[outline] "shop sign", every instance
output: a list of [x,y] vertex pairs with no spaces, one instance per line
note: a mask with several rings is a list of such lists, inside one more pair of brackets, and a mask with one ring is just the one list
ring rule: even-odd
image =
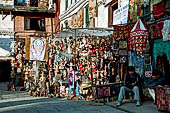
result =
[[147,77],[151,77],[152,75],[152,65],[145,65],[145,76]]
[[129,2],[128,2],[123,6],[114,11],[113,18],[113,25],[127,24],[128,20],[128,14],[129,6]]

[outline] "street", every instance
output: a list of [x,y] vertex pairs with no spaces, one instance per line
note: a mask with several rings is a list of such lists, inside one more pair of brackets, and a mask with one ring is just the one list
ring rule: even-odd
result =
[[88,104],[92,102],[80,101],[82,100],[76,101],[68,100],[64,98],[59,99],[54,97],[55,98],[31,97],[27,97],[25,98],[18,98],[12,99],[0,100],[0,113],[125,113],[123,112],[118,110],[111,107],[105,105],[101,106],[96,106]]
[[102,103],[96,103],[93,101],[77,100],[79,101],[73,100],[68,100],[65,98],[59,98],[55,97],[51,98],[45,97],[35,97],[29,96],[27,92],[23,91],[19,91],[19,87],[18,86],[16,91],[7,91],[7,86],[6,88],[7,83],[0,83],[0,113],[152,113],[162,113],[164,112],[160,112],[155,108],[157,107],[150,102],[144,102],[142,106],[140,107],[135,107],[135,103],[126,103],[120,107],[117,108],[116,106],[116,102],[110,102],[105,104],[105,105]]
[[124,113],[126,112],[120,111],[109,106],[100,104],[98,105],[94,104],[94,102],[87,101],[83,100],[74,101],[72,100],[68,100],[65,98],[60,98],[52,97],[54,98],[42,97],[33,97],[28,95],[27,92],[23,91],[18,91],[18,87],[17,86],[17,91],[7,91],[7,83],[0,83],[0,113]]

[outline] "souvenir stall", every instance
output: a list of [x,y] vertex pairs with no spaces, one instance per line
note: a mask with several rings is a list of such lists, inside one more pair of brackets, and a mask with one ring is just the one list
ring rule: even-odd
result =
[[26,63],[24,67],[25,76],[25,80],[24,85],[26,89],[29,93],[30,95],[37,96],[47,96],[49,93],[49,84],[48,67],[48,50],[47,52],[48,45],[48,41],[44,38],[31,37],[27,37],[25,43],[25,63]]
[[114,39],[113,44],[113,49],[115,57],[114,59],[116,60],[117,64],[118,65],[114,65],[117,67],[117,78],[116,76],[117,80],[116,81],[118,82],[123,81],[125,76],[126,76],[127,72],[128,60],[128,52],[129,54],[128,47],[128,39],[130,35],[129,35],[132,28],[133,28],[134,24],[128,24],[126,25],[113,25],[114,30],[113,39]]
[[[68,82],[68,90],[67,90],[69,94],[73,94],[80,97],[83,96],[84,97],[90,99],[89,97],[91,97],[95,95],[95,90],[91,90],[91,86],[93,86],[111,83],[115,82],[116,74],[116,70],[114,69],[116,66],[116,58],[112,57],[114,56],[113,45],[113,36],[112,38],[113,33],[113,29],[83,29],[79,28],[81,29],[67,29],[64,31],[60,32],[56,39],[60,39],[58,37],[67,37],[62,39],[56,43],[60,43],[64,42],[63,46],[61,49],[61,45],[57,44],[60,51],[58,51],[58,55],[56,55],[56,68],[56,72],[61,73],[56,75],[59,76],[63,76],[62,79],[67,78]],[[61,68],[63,64],[66,71],[66,72],[61,69],[63,68]],[[67,73],[66,77],[65,77],[65,73]],[[60,57],[61,58],[57,60],[58,57],[59,58]],[[63,56],[68,56],[66,57]],[[81,92],[81,96],[80,95]]]
[[24,41],[26,40],[22,39],[17,39],[19,40],[14,41],[11,45],[13,60],[12,58],[11,63],[12,69],[15,74],[15,79],[16,81],[15,80],[16,85],[23,85],[24,81],[23,65],[24,63],[24,52],[25,54],[24,47]]
[[17,39],[13,44],[13,60],[11,61],[12,67],[16,74],[16,81],[17,85],[25,86],[24,87],[24,89],[29,92],[30,95],[37,96],[47,96],[47,95],[49,92],[49,82],[48,69],[51,69],[49,68],[48,67],[48,53],[47,49],[48,47],[48,43],[46,39],[33,37],[28,37],[25,39],[21,39],[17,38]]

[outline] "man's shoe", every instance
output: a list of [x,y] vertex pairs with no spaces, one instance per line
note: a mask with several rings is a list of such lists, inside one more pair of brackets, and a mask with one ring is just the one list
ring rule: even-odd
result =
[[137,101],[136,103],[136,107],[142,106],[141,105],[140,101]]
[[117,101],[119,102],[115,105],[118,107],[122,105],[122,102],[121,101]]

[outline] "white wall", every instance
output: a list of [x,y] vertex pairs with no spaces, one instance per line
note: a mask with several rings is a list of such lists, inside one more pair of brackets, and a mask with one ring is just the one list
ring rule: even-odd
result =
[[12,5],[13,7],[14,1],[15,0],[0,0],[0,4],[7,5]]
[[[3,14],[4,19],[2,21],[2,15],[0,15],[0,31],[5,30],[13,32],[14,30],[14,22],[15,21],[11,20],[11,15],[6,15],[8,16],[4,15]],[[5,18],[5,16],[6,16],[6,17]]]
[[98,15],[96,25],[97,23],[96,27],[107,28],[108,26],[108,7],[104,7],[104,5],[102,5],[98,7]]
[[62,24],[64,29],[65,27],[64,21],[65,23],[65,21],[69,21],[73,15],[74,14],[78,12],[82,7],[84,7],[88,4],[88,0],[77,0],[76,4],[75,1],[76,0],[73,0],[72,6],[71,4],[71,0],[68,0],[69,2],[68,8],[66,12],[65,9],[65,0],[61,0],[60,5],[60,17],[59,15],[60,21],[60,27]]

